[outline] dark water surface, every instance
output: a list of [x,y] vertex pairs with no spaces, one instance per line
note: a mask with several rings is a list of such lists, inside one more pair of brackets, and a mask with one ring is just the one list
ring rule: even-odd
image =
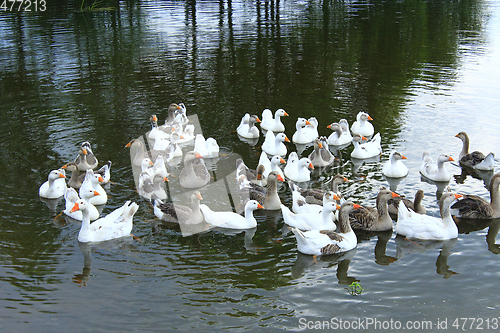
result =
[[[374,119],[373,124],[382,137],[383,153],[379,160],[355,166],[349,157],[353,146],[341,150],[341,162],[333,168],[314,173],[310,186],[324,187],[338,171],[351,180],[341,191],[353,201],[373,206],[380,185],[390,186],[411,198],[419,188],[425,191],[424,205],[431,215],[438,216],[436,197],[444,189],[422,181],[418,170],[424,149],[434,157],[443,152],[458,158],[462,143],[453,135],[465,130],[471,138],[471,149],[500,154],[497,143],[500,123],[500,6],[496,1],[387,1],[383,2],[329,1],[120,1],[99,3],[95,9],[80,11],[80,2],[47,1],[46,12],[0,12],[0,156],[2,199],[0,203],[0,328],[2,332],[67,332],[70,327],[76,332],[98,332],[245,329],[259,330],[304,329],[314,321],[396,321],[418,325],[425,319],[435,324],[431,330],[420,325],[420,331],[437,331],[437,323],[446,319],[450,330],[456,317],[480,318],[485,332],[499,327],[499,245],[495,243],[500,221],[459,221],[459,239],[443,242],[409,242],[391,233],[359,234],[357,249],[343,255],[316,259],[297,253],[294,235],[282,235],[283,222],[280,212],[257,212],[258,228],[252,233],[225,234],[216,230],[183,238],[179,229],[155,228],[152,207],[136,193],[129,152],[124,144],[150,130],[149,117],[155,112],[163,122],[169,102],[185,102],[189,115],[197,115],[205,137],[214,136],[224,152],[216,167],[224,169],[231,156],[240,155],[253,168],[259,159],[261,139],[255,147],[241,141],[232,133],[245,113],[260,114],[264,108],[284,108],[291,116],[284,119],[287,134],[291,139],[297,117],[318,117],[320,135],[330,135],[326,125],[345,117],[351,125],[360,110],[368,112]],[[112,160],[112,183],[106,187],[109,197],[104,214],[132,199],[141,205],[134,219],[133,234],[138,237],[89,246],[77,243],[79,224],[53,217],[64,208],[63,199],[52,212],[38,196],[38,187],[46,180],[48,172],[74,159],[81,141],[90,141],[100,162]],[[399,149],[408,159],[409,175],[398,184],[389,183],[380,172],[392,149]],[[446,166],[455,176],[448,185],[454,191],[489,197],[484,179],[463,175],[457,165]],[[355,297],[346,288],[357,280],[365,290]],[[290,192],[284,187],[280,193],[283,203],[291,204]],[[480,328],[469,320],[466,327]],[[374,325],[360,331],[374,331]]]

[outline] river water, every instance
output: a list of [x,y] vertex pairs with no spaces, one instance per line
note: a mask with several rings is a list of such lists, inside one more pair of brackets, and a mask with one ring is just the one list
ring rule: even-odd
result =
[[[1,332],[52,332],[141,331],[154,332],[234,329],[271,331],[340,328],[376,331],[376,321],[383,329],[433,331],[443,328],[493,331],[499,325],[498,266],[500,247],[496,242],[500,221],[458,221],[459,238],[445,242],[410,242],[392,233],[358,234],[358,248],[340,256],[315,258],[298,253],[294,236],[283,231],[281,212],[257,211],[258,228],[247,232],[231,233],[215,230],[184,237],[178,228],[158,228],[150,204],[137,195],[127,142],[150,131],[149,115],[156,113],[162,122],[169,104],[183,102],[189,115],[199,120],[198,131],[219,141],[221,156],[212,169],[219,180],[234,166],[234,157],[242,157],[248,166],[257,166],[262,138],[254,145],[241,141],[233,132],[246,112],[260,115],[263,109],[284,109],[291,115],[282,120],[291,139],[297,117],[318,117],[320,135],[330,135],[326,125],[345,117],[351,124],[360,110],[368,112],[382,138],[383,155],[377,160],[356,164],[349,158],[353,145],[339,151],[339,162],[331,169],[314,171],[310,187],[326,187],[334,174],[341,173],[351,180],[340,189],[352,201],[372,206],[381,184],[409,197],[422,188],[428,214],[438,216],[437,198],[445,188],[423,181],[418,171],[423,151],[429,151],[433,157],[445,152],[457,159],[462,142],[453,136],[462,130],[469,134],[472,149],[499,155],[497,138],[500,121],[498,86],[500,79],[500,8],[496,1],[430,2],[284,1],[148,1],[91,3],[47,1],[47,10],[29,13],[5,10],[0,12],[0,144],[3,194],[0,203],[0,285],[2,290],[0,324]],[[51,171],[74,159],[82,141],[90,141],[99,162],[112,161],[112,184],[106,186],[109,198],[104,214],[132,199],[141,206],[134,218],[134,237],[93,245],[78,244],[79,223],[55,217],[64,207],[63,199],[52,208],[38,198],[38,189]],[[489,197],[486,185],[491,174],[480,177],[463,174],[458,164],[446,165],[455,177],[447,185],[454,191]],[[410,174],[396,184],[385,179],[380,170],[393,148],[405,154]],[[225,203],[206,188],[201,192],[209,204]],[[290,191],[284,185],[279,192],[283,204],[291,205]],[[351,283],[358,282],[363,289],[358,296],[349,292]],[[173,179],[170,193],[181,198]]]

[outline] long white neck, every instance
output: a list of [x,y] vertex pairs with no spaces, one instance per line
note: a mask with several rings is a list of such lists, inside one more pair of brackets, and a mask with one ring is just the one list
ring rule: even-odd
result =
[[247,228],[252,228],[257,226],[257,222],[253,215],[253,210],[247,207],[246,209],[245,207],[245,219],[247,224]]
[[81,228],[79,233],[78,240],[83,241],[85,241],[86,240],[81,238],[84,237],[85,237],[90,228],[90,213],[87,207],[83,209],[81,209],[82,215],[82,219]]

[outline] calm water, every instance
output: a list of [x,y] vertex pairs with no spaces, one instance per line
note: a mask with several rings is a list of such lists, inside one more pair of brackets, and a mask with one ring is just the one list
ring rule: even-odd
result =
[[[1,332],[34,331],[66,332],[70,326],[76,331],[154,331],[207,329],[302,330],[306,321],[354,320],[370,318],[382,321],[443,321],[463,317],[483,318],[484,322],[498,318],[499,245],[495,244],[500,221],[459,221],[459,239],[446,242],[407,242],[391,233],[359,234],[357,249],[341,256],[315,259],[297,253],[294,235],[282,233],[283,222],[279,212],[257,212],[258,226],[254,233],[225,234],[216,230],[184,238],[178,229],[156,228],[151,206],[137,195],[126,143],[150,130],[149,117],[154,112],[163,121],[169,102],[185,102],[189,114],[198,116],[203,134],[216,138],[224,153],[216,165],[216,171],[227,170],[231,156],[240,156],[253,168],[259,159],[261,139],[255,147],[239,140],[233,132],[245,112],[260,114],[264,108],[284,108],[291,116],[284,120],[287,136],[292,137],[297,117],[317,116],[322,136],[331,134],[326,125],[345,117],[351,124],[360,109],[368,112],[381,135],[384,152],[380,160],[355,166],[349,158],[352,146],[341,151],[341,165],[314,174],[310,186],[322,187],[339,171],[351,180],[341,191],[353,201],[373,206],[380,185],[389,186],[412,198],[417,189],[425,190],[424,204],[429,214],[438,216],[436,198],[443,189],[422,181],[418,172],[422,152],[427,149],[433,156],[445,152],[457,158],[462,142],[453,135],[465,130],[471,138],[471,150],[498,152],[500,57],[500,5],[495,1],[430,2],[242,1],[147,1],[100,3],[101,10],[79,12],[80,3],[48,1],[48,11],[28,14],[0,12],[0,136],[2,199],[0,203],[0,285],[2,290],[0,324]],[[109,198],[104,214],[131,199],[139,203],[133,232],[140,240],[128,239],[89,246],[77,243],[79,224],[53,217],[64,208],[63,200],[52,211],[38,196],[38,188],[46,179],[48,172],[74,159],[81,141],[90,141],[100,162],[112,160],[112,183],[107,188]],[[386,161],[392,148],[401,150],[411,173],[398,184],[388,183],[381,173],[381,163]],[[449,183],[451,190],[489,197],[483,179],[465,176],[455,164],[446,166],[458,177]],[[346,287],[357,280],[365,291],[353,297]],[[283,202],[290,205],[290,193],[285,187],[280,194]]]

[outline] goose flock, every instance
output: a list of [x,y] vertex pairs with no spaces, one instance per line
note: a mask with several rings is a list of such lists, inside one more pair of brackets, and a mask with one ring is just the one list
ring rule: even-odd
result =
[[[187,113],[183,103],[168,106],[168,115],[164,124],[159,125],[157,115],[150,116],[151,130],[143,138],[133,139],[128,144],[138,195],[151,203],[155,217],[166,223],[175,223],[181,226],[207,224],[209,229],[213,227],[240,230],[255,228],[258,224],[253,214],[257,209],[281,212],[285,228],[295,235],[298,252],[310,255],[327,255],[349,251],[358,245],[355,230],[376,231],[392,230],[407,238],[429,240],[446,240],[459,237],[453,216],[475,219],[491,219],[500,217],[500,173],[494,174],[494,153],[469,152],[469,138],[464,131],[455,136],[464,142],[458,160],[461,167],[471,172],[479,170],[492,173],[489,186],[490,200],[471,194],[444,192],[438,202],[440,217],[430,216],[422,205],[423,191],[418,189],[413,201],[384,187],[380,188],[373,206],[357,204],[341,193],[339,186],[350,181],[342,175],[335,175],[328,184],[321,184],[329,189],[309,188],[312,169],[326,170],[337,160],[329,148],[342,149],[353,144],[351,158],[363,160],[382,155],[381,134],[376,133],[369,113],[359,112],[355,121],[350,127],[346,119],[324,126],[332,131],[329,137],[318,135],[318,119],[298,117],[292,139],[288,139],[281,118],[290,116],[285,110],[279,109],[274,113],[266,108],[260,117],[246,113],[235,131],[242,141],[264,139],[258,165],[249,167],[241,158],[236,160],[230,182],[236,186],[231,192],[235,206],[224,210],[212,205],[210,198],[203,198],[202,193],[213,195],[210,188],[214,183],[214,173],[220,153],[216,139],[203,137]],[[107,195],[102,185],[110,181],[110,160],[97,170],[99,164],[89,142],[83,142],[74,161],[49,172],[48,180],[39,187],[39,197],[50,199],[64,197],[66,203],[63,213],[83,222],[77,239],[81,242],[97,242],[131,235],[133,217],[139,206],[128,200],[120,207],[102,218],[96,206],[106,205]],[[423,152],[419,171],[422,177],[434,182],[448,182],[452,177],[445,164],[455,161],[450,155],[441,154],[433,159],[428,152]],[[404,178],[411,172],[404,163],[406,157],[395,149],[381,168],[381,173],[388,178]],[[189,204],[174,203],[166,185],[179,187],[189,198]],[[279,190],[286,180],[285,190],[291,192],[292,202],[290,208],[282,203]],[[307,156],[301,156],[302,152],[294,151],[290,142],[302,145],[313,145],[313,151]],[[66,171],[71,171],[71,177],[66,184]]]

